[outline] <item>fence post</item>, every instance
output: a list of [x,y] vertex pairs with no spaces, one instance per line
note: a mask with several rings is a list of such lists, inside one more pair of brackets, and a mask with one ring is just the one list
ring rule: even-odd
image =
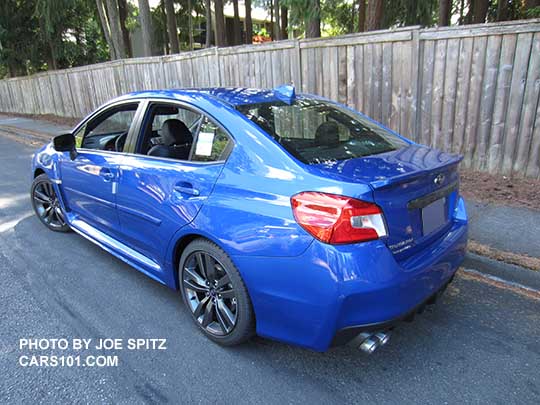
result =
[[418,141],[419,137],[418,130],[421,116],[420,112],[421,108],[420,109],[421,104],[419,88],[422,82],[422,69],[420,68],[420,64],[423,58],[423,48],[420,41],[419,28],[415,28],[412,32],[412,70],[411,77],[412,81],[411,94],[412,99],[411,106],[411,117],[409,117],[409,125],[408,132],[414,141]]
[[222,70],[219,52],[219,48],[216,46],[215,48],[214,46],[215,62],[217,71],[218,87],[219,87],[223,86],[222,75]]
[[302,57],[300,47],[300,43],[298,39],[294,40],[295,45],[294,50],[294,54],[295,56],[293,61],[295,68],[295,77],[297,78],[298,82],[298,83],[293,82],[294,87],[300,91],[302,91],[303,86],[302,67],[302,62],[303,64]]

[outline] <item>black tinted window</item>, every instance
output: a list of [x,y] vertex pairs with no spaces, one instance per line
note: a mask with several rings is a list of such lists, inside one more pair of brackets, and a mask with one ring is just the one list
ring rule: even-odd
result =
[[293,155],[305,163],[313,164],[354,158],[386,152],[401,148],[407,145],[405,141],[383,128],[358,114],[334,104],[320,100],[299,97],[290,105],[283,102],[271,102],[238,106],[238,110],[272,136],[286,149]]
[[76,135],[76,146],[87,149],[93,149],[122,152],[129,129],[135,116],[138,107],[138,103],[131,103],[112,108],[92,119],[81,128]]

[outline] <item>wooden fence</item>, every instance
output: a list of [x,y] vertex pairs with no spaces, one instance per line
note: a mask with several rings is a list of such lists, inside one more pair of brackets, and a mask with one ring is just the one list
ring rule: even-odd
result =
[[416,141],[463,154],[465,167],[491,172],[540,178],[540,19],[516,22],[434,29],[407,28],[319,39],[291,40],[265,44],[201,50],[169,56],[129,59],[0,81],[0,111],[82,117],[111,98],[135,90],[167,88],[220,86],[236,86],[269,88],[286,83],[292,83],[304,92],[319,94],[350,105]]

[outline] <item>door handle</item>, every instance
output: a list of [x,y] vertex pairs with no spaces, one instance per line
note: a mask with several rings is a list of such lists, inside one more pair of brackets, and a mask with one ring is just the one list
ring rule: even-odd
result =
[[174,187],[174,191],[182,194],[186,194],[194,196],[199,196],[200,194],[199,190],[195,189],[190,183],[185,183],[181,185],[177,185]]
[[105,181],[111,181],[113,180],[115,176],[113,172],[110,169],[106,168],[102,168],[99,173],[100,175],[104,180]]

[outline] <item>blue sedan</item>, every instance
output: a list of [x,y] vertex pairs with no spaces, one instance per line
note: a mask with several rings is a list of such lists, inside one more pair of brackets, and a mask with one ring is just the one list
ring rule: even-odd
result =
[[31,196],[36,215],[51,231],[73,230],[155,280],[179,291],[196,325],[209,339],[224,345],[240,344],[255,334],[321,351],[338,344],[351,343],[370,353],[385,343],[397,321],[408,320],[434,301],[452,279],[466,252],[467,220],[463,199],[459,195],[458,165],[461,157],[414,143],[343,105],[311,95],[296,95],[291,85],[269,90],[229,88],[147,91],[128,94],[105,104],[82,121],[71,133],[58,136],[38,151],[33,158]]

